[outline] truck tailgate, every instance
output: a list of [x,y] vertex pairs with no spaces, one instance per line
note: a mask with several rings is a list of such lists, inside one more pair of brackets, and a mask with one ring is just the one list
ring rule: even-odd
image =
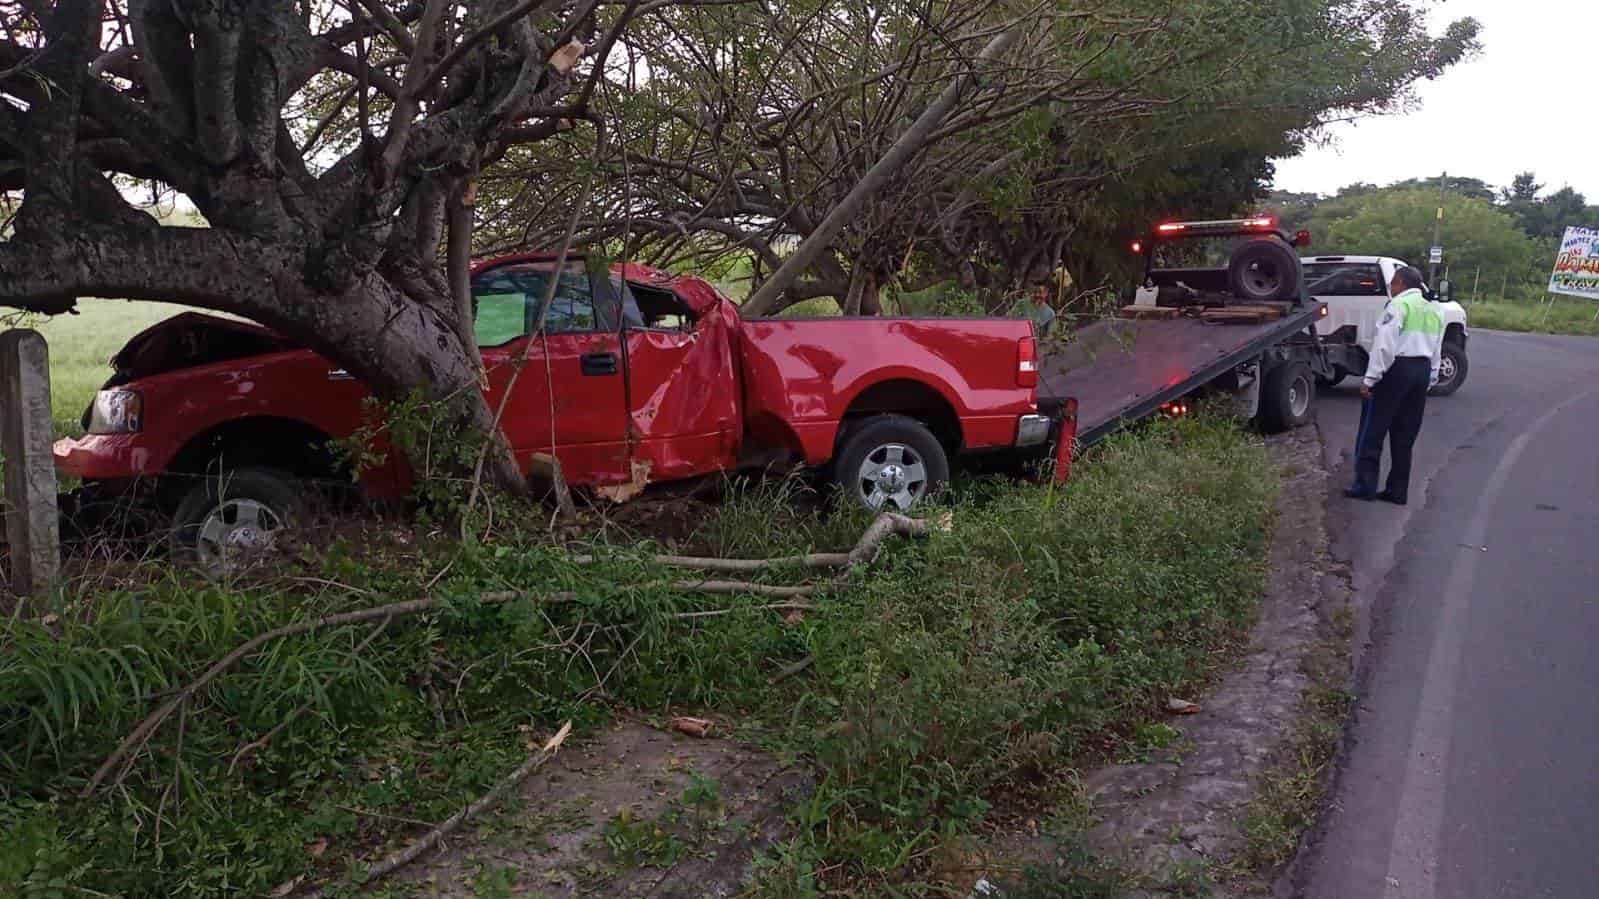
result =
[[1068,398],[1078,401],[1077,438],[1080,445],[1089,445],[1122,425],[1144,417],[1296,333],[1306,331],[1320,314],[1315,306],[1290,310],[1280,319],[1259,324],[1211,324],[1189,317],[1159,320],[1113,319],[1078,330],[1065,345],[1052,340],[1044,350],[1038,394],[1041,409],[1052,409]]

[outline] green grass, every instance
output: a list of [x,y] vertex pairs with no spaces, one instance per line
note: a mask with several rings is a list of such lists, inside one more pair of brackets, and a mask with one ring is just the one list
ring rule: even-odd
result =
[[1566,297],[1556,297],[1552,304],[1535,301],[1486,301],[1465,303],[1469,327],[1520,332],[1589,336],[1599,336],[1599,320],[1595,320],[1595,313],[1599,311],[1599,302]]
[[[540,531],[545,513],[499,506],[494,544],[452,544],[374,529],[318,540],[268,577],[210,586],[171,566],[142,568],[120,587],[68,591],[57,622],[0,624],[0,887],[0,894],[258,895],[299,874],[336,878],[416,831],[375,815],[441,821],[519,763],[528,746],[571,718],[581,733],[604,725],[614,707],[670,715],[703,710],[740,722],[741,736],[806,760],[818,770],[818,791],[790,812],[797,835],[760,860],[760,896],[939,895],[934,854],[968,839],[1017,801],[1048,801],[1076,767],[1148,744],[1164,700],[1208,681],[1242,641],[1264,582],[1267,523],[1275,488],[1262,446],[1229,423],[1199,418],[1155,424],[1097,447],[1063,490],[986,479],[961,482],[948,501],[954,527],[922,541],[893,541],[873,568],[855,573],[797,622],[758,608],[764,599],[684,594],[635,548],[588,545],[606,564],[579,567]],[[116,788],[79,800],[85,777],[159,700],[244,639],[290,621],[428,594],[445,600],[441,610],[394,621],[367,647],[363,625],[278,641],[217,680],[151,738]],[[796,482],[750,490],[713,512],[692,541],[701,550],[760,555],[849,547],[867,522],[864,513],[795,500]],[[624,825],[612,828],[613,850],[652,862],[672,849]],[[305,709],[251,757],[233,766],[237,751],[300,709]],[[482,594],[509,588],[528,598],[486,605]],[[806,672],[773,684],[772,675],[810,656]],[[730,608],[720,617],[681,618],[678,612]],[[1062,883],[1052,895],[1100,895]],[[324,839],[330,848],[318,859],[305,848]],[[794,571],[769,574],[775,584],[798,580]]]
[[51,362],[52,404],[57,436],[74,436],[82,433],[81,414],[110,374],[109,359],[134,335],[153,324],[184,311],[187,307],[161,303],[87,299],[80,302],[78,315],[62,315],[49,318],[31,317],[22,324],[37,329],[48,341]]

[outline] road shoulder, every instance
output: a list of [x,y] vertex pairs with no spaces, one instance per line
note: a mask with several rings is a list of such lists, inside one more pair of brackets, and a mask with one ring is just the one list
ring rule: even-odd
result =
[[1268,454],[1283,477],[1273,529],[1268,586],[1245,654],[1209,695],[1197,699],[1200,711],[1167,719],[1177,737],[1142,757],[1083,774],[1080,785],[1087,813],[1043,836],[1005,840],[995,855],[1014,861],[995,869],[1029,867],[1028,876],[1012,880],[1003,895],[1054,894],[1025,886],[1022,881],[1043,885],[1079,875],[1083,849],[1102,861],[1118,885],[1136,890],[1227,896],[1267,896],[1295,854],[1302,834],[1315,817],[1347,710],[1352,609],[1348,574],[1329,552],[1327,502],[1330,485],[1320,436],[1313,427],[1271,439]]

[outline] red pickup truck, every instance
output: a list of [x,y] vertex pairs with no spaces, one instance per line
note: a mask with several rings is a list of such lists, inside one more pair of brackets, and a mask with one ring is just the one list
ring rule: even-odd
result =
[[[499,405],[517,361],[526,358],[501,423],[517,461],[531,471],[537,454],[554,454],[570,484],[597,487],[675,480],[767,463],[781,456],[822,470],[868,507],[908,507],[947,477],[951,454],[1043,446],[1050,438],[1052,417],[1038,413],[1036,346],[1026,320],[865,318],[741,320],[737,307],[704,281],[628,263],[594,275],[583,262],[536,254],[495,259],[475,267],[472,286],[491,407]],[[298,480],[336,476],[327,442],[350,435],[362,420],[367,389],[324,358],[255,325],[187,312],[137,335],[112,361],[116,372],[85,413],[86,436],[55,444],[59,472],[120,493],[132,483],[155,483],[157,496],[174,515],[180,537],[206,557],[264,540],[296,515]],[[389,462],[361,476],[365,493],[380,499],[405,495],[411,478],[404,462],[389,453]],[[553,277],[557,285],[548,311],[539,309]]]

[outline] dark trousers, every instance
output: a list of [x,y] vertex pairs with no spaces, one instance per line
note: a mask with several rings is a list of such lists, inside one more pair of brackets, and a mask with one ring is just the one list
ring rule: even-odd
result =
[[1364,403],[1357,445],[1354,490],[1365,493],[1376,493],[1384,441],[1391,437],[1391,466],[1387,481],[1387,492],[1399,500],[1407,499],[1414,443],[1421,429],[1429,387],[1431,362],[1425,357],[1398,357],[1372,391],[1372,397]]

